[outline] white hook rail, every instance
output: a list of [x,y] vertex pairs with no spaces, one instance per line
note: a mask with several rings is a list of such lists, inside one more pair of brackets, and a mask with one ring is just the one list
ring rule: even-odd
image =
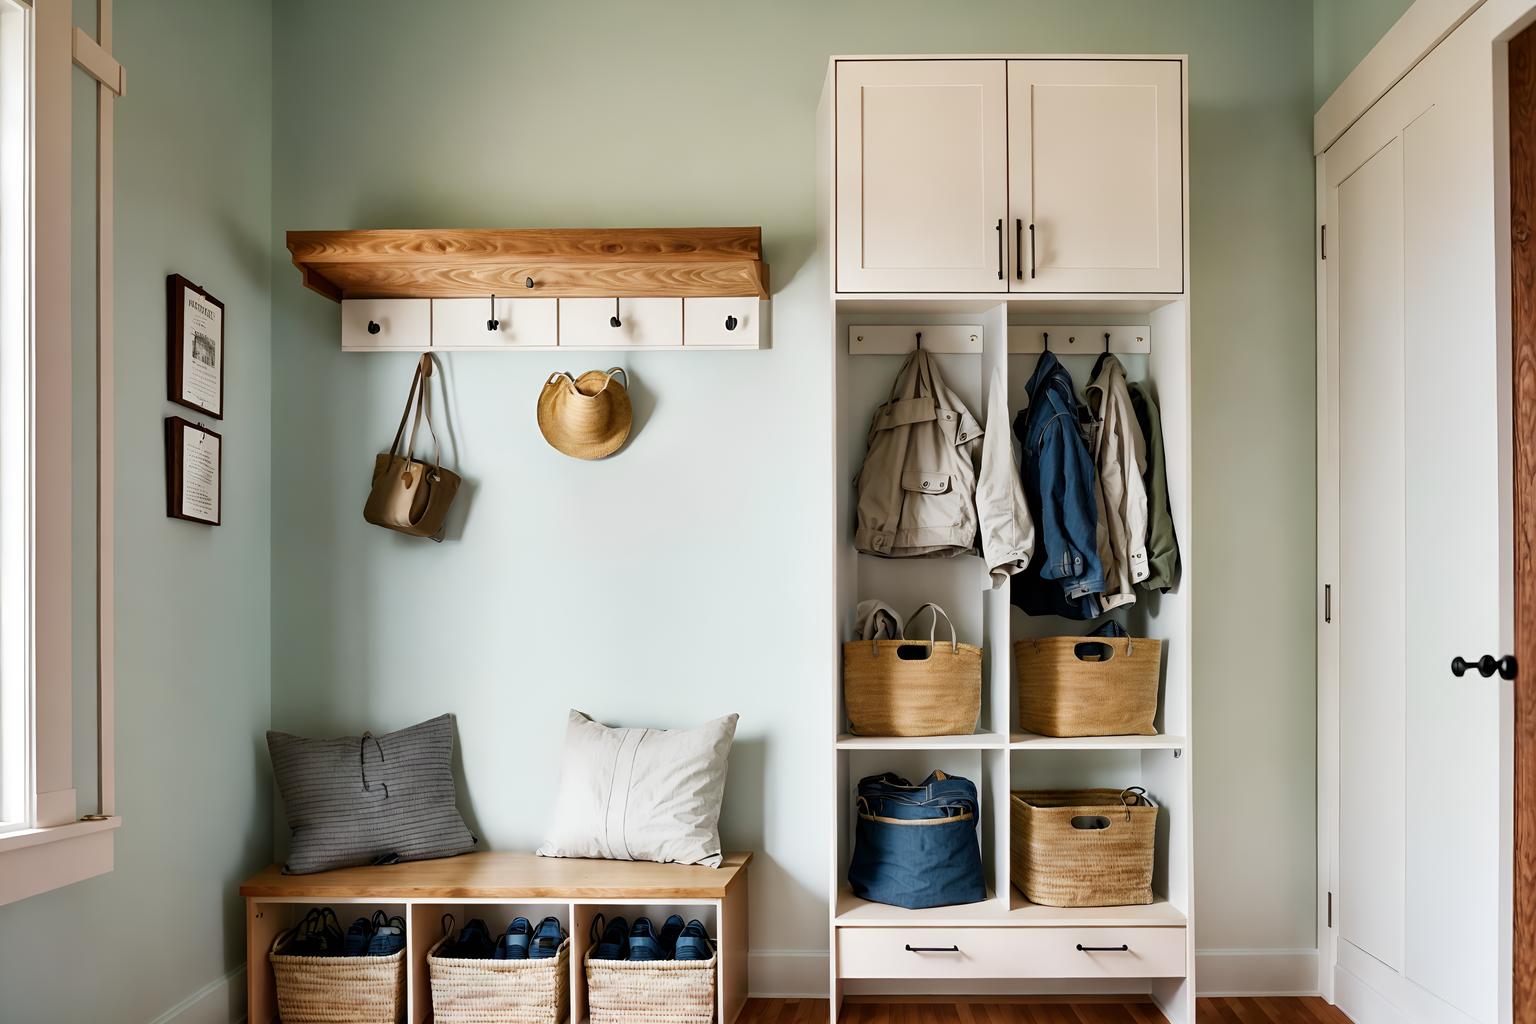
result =
[[936,354],[980,354],[982,350],[983,329],[981,325],[849,325],[848,330],[849,353],[853,355],[893,355],[910,353],[916,349],[919,334],[923,349]]
[[1150,350],[1150,327],[1144,326],[1027,325],[1010,325],[1008,329],[1008,350],[1010,354],[1043,353],[1048,335],[1050,351],[1058,355],[1075,354],[1097,354],[1105,351],[1105,335],[1109,336],[1109,351],[1116,354],[1147,354]]

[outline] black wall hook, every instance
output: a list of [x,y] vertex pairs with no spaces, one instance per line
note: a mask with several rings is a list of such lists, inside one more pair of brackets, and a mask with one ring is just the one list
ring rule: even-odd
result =
[[610,319],[610,326],[613,328],[618,328],[622,326],[622,322],[619,315],[620,309],[620,299],[615,297],[615,313]]
[[727,315],[724,326],[727,331],[734,331],[738,325],[739,321],[732,315]]
[[918,331],[916,334],[916,348],[921,351],[922,345],[922,332]]
[[380,333],[381,329],[381,325],[374,320],[370,320],[367,325],[367,332],[371,335],[376,335]]
[[487,331],[492,332],[497,331],[499,327],[499,321],[495,315],[495,296],[493,293],[490,298],[491,307],[490,310],[490,317],[487,321]]
[[1042,332],[1043,346],[1042,351],[1048,353],[1049,351],[1049,336],[1048,332]]
[[535,285],[534,280],[531,276],[525,277],[525,287],[528,289],[532,289]]
[[1110,352],[1110,348],[1111,334],[1107,331],[1104,335],[1104,351],[1106,354]]

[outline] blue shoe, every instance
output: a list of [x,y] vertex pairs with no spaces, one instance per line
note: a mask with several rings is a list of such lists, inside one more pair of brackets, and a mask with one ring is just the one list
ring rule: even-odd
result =
[[494,952],[494,943],[490,936],[488,927],[483,919],[473,919],[461,930],[452,955],[457,958],[472,959],[490,959]]
[[674,959],[681,961],[702,961],[711,959],[714,955],[714,946],[703,924],[696,919],[688,922],[677,938]]
[[643,916],[636,919],[629,935],[630,961],[654,961],[663,959],[662,948],[650,919]]
[[529,921],[526,917],[518,916],[508,927],[505,933],[499,938],[493,954],[493,959],[504,960],[524,960],[529,958],[529,948],[532,937],[532,929]]
[[675,959],[677,940],[685,925],[684,918],[674,913],[666,919],[660,933],[660,942],[664,959]]
[[389,917],[379,910],[374,916],[374,930],[366,950],[366,956],[392,956],[405,948],[405,920],[402,916]]
[[553,916],[546,916],[534,931],[532,943],[528,953],[529,959],[544,959],[556,957],[560,947],[567,935],[559,919]]
[[630,955],[628,922],[623,917],[618,917],[604,926],[605,919],[600,913],[593,921],[591,935],[593,946],[591,955],[593,959],[614,960],[628,960]]
[[344,939],[339,922],[331,908],[312,908],[294,931],[294,936],[285,951],[290,955],[309,956],[327,956],[332,957],[344,955]]
[[352,957],[366,955],[369,944],[373,937],[375,926],[368,917],[358,917],[348,929],[345,935],[343,944],[342,955]]

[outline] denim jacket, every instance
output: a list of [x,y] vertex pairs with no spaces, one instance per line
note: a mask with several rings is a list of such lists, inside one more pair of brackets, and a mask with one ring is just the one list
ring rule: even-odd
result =
[[1022,447],[1022,483],[1037,533],[1034,554],[1028,569],[1013,578],[1011,601],[1028,614],[1090,619],[1102,613],[1099,596],[1104,587],[1103,567],[1097,552],[1097,491],[1094,466],[1078,428],[1079,410],[1071,377],[1052,353],[1043,353],[1027,387],[1030,405],[1017,416],[1013,427]]

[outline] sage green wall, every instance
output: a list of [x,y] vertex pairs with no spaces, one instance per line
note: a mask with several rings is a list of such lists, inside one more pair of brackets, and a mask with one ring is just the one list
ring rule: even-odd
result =
[[[1311,7],[1288,0],[979,0],[960,6],[905,0],[781,0],[769,6],[686,0],[655,4],[592,0],[552,3],[275,0],[273,158],[273,714],[276,727],[321,733],[394,728],[446,710],[456,713],[467,785],[463,801],[491,847],[532,848],[549,817],[553,771],[568,705],[627,724],[678,725],[732,710],[742,713],[723,826],[727,844],[762,851],[753,868],[753,952],[798,951],[814,985],[826,940],[828,767],[824,659],[830,625],[828,552],[816,543],[829,508],[830,413],[824,376],[830,333],[814,306],[822,286],[804,267],[815,240],[814,115],[828,54],[843,52],[1168,52],[1189,54],[1195,425],[1196,700],[1200,946],[1210,949],[1296,949],[1314,946],[1314,463],[1311,114],[1313,106]],[[757,353],[447,356],[454,461],[467,476],[466,519],[440,547],[366,527],[360,514],[373,454],[389,442],[410,377],[411,357],[340,353],[337,306],[303,289],[281,246],[286,228],[593,225],[762,224],[775,286],[773,349]],[[534,429],[534,400],[545,375],[615,362],[635,370],[640,431],[622,458],[589,466],[553,454]]]
[[1314,109],[1319,108],[1411,4],[1414,0],[1313,0],[1314,62]]
[[[183,1022],[233,1020],[243,1011],[243,984],[219,984],[244,962],[243,915],[235,887],[270,857],[270,776],[261,737],[270,720],[270,441],[271,9],[267,0],[136,0],[116,5],[116,54],[128,69],[128,94],[116,105],[116,297],[117,785],[123,825],[116,835],[116,867],[110,874],[0,908],[0,1017],[15,1022],[148,1021],[174,1011]],[[165,402],[165,275],[175,270],[196,280],[226,302],[228,354],[224,459],[224,525],[213,529],[169,520],[165,515],[162,417],[180,408]],[[93,558],[94,416],[92,230],[94,92],[77,70],[78,159],[76,246],[76,404],[87,406],[76,418],[76,559]],[[76,710],[93,717],[93,609],[90,589],[77,597],[76,683],[87,691]],[[94,747],[77,751],[82,813],[94,809]],[[88,560],[75,573],[76,584],[94,585]],[[94,728],[81,728],[76,743],[94,745]]]

